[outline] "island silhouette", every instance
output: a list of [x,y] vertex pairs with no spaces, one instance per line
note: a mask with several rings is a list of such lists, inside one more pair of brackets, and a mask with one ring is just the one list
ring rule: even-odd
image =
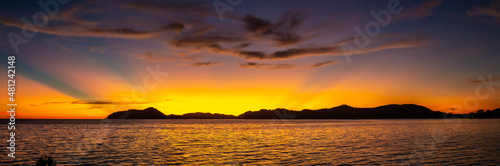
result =
[[237,116],[214,113],[204,113],[200,112],[192,113],[188,113],[181,115],[173,115],[175,114],[166,115],[155,108],[151,107],[141,110],[132,109],[130,110],[114,112],[107,117],[107,119],[277,119],[275,118],[282,119],[425,119],[448,118],[499,118],[500,108],[493,110],[479,110],[474,113],[466,114],[454,114],[437,111],[433,111],[423,106],[412,104],[392,104],[370,108],[357,108],[346,105],[343,105],[335,107],[314,110],[306,109],[299,111],[290,110],[282,108],[272,109],[274,110],[262,109],[258,111],[248,111]]

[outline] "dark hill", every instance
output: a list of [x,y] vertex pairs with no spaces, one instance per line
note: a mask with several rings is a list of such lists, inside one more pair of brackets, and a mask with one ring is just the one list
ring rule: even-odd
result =
[[280,119],[419,119],[442,118],[458,117],[459,118],[500,118],[500,109],[489,111],[480,110],[474,113],[466,114],[446,114],[442,112],[434,111],[422,106],[413,104],[407,104],[399,105],[393,104],[370,108],[356,108],[346,105],[329,108],[314,110],[305,109],[301,111],[296,111],[280,108],[272,110],[262,109],[258,111],[248,111],[238,116],[220,114],[216,113],[189,113],[182,115],[166,115],[154,108],[150,107],[144,110],[133,110],[121,111],[110,114],[106,119],[234,119],[238,118],[243,119],[271,119],[275,118]]
[[150,107],[143,110],[137,110],[133,109],[131,110],[114,112],[107,117],[107,119],[234,119],[238,117],[231,115],[227,115],[215,113],[216,114],[208,113],[189,113],[182,115],[166,115],[161,112],[155,108],[151,107]]
[[172,118],[168,116],[159,111],[156,108],[150,107],[143,110],[137,110],[133,109],[125,111],[121,111],[115,112],[111,114],[106,118],[108,119],[165,119]]
[[[259,111],[248,111],[244,113],[239,116],[240,118],[249,119],[263,119],[278,118],[283,119],[283,118],[306,119],[410,119],[433,118],[443,118],[445,114],[441,112],[433,111],[425,107],[417,105],[409,104],[405,104],[403,105],[388,105],[372,108],[355,108],[347,105],[343,105],[336,107],[324,109],[314,110],[310,110],[306,109],[301,111],[293,111],[284,109],[280,109],[270,110],[263,109]],[[286,115],[297,115],[293,117]]]
[[494,110],[479,110],[474,113],[470,113],[471,118],[485,119],[486,118],[500,118],[500,108],[498,108]]

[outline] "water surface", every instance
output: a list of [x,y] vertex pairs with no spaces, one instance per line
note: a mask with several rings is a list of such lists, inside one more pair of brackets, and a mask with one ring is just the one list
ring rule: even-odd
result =
[[[447,165],[484,164],[500,165],[500,120],[496,119],[477,120],[473,119],[402,120],[254,120],[233,119],[229,120],[199,120],[174,119],[170,120],[18,120],[16,135],[16,160],[7,157],[6,142],[2,143],[2,155],[0,165],[34,165],[36,158],[43,154],[52,156],[62,165],[163,165],[168,164],[191,165],[307,165],[321,164],[325,165],[358,164],[406,165],[421,164],[432,164]],[[0,139],[8,140],[7,121],[2,121],[0,128]]]

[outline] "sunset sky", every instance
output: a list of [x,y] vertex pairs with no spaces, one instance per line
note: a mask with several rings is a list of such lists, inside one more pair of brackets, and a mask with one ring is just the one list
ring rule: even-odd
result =
[[[207,112],[237,115],[249,110],[284,108],[297,110],[327,108],[345,104],[357,107],[371,107],[389,104],[418,104],[436,111],[466,113],[480,109],[494,109],[500,106],[500,1],[393,1],[388,0],[372,1],[265,1],[245,0],[239,1],[212,0],[208,1],[71,1],[66,4],[59,4],[59,12],[40,16],[33,23],[33,14],[45,11],[36,1],[0,1],[0,54],[3,58],[1,69],[6,76],[7,56],[16,54],[16,98],[18,106],[17,118],[43,119],[104,118],[109,114],[116,111],[154,107],[166,114],[180,114],[192,112]],[[401,11],[391,16],[385,27],[371,14],[385,11],[396,2],[400,2]],[[365,38],[360,38],[358,28],[366,35],[366,26],[375,23],[380,27],[380,33],[373,33]],[[28,40],[18,45],[18,53],[11,45],[12,33]],[[43,16],[47,16],[46,25],[36,26],[37,34],[33,33],[22,18],[31,24],[44,23]],[[354,46],[360,50],[347,57],[344,46]],[[482,88],[480,77],[494,82],[490,88]],[[4,109],[9,100],[5,89],[0,99]],[[9,118],[4,110],[0,118]],[[1,86],[7,89],[6,77]],[[376,31],[373,25],[368,31]]]

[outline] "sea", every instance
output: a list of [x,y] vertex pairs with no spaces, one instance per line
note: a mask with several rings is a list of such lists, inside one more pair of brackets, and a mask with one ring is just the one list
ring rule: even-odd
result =
[[400,119],[388,120],[318,120],[272,119],[257,120],[241,119],[167,119],[155,120],[106,119],[102,120],[16,120],[15,160],[6,155],[11,151],[7,150],[9,135],[7,128],[7,120],[0,121],[1,155],[0,165],[35,165],[38,158],[43,155],[50,156],[56,160],[58,165],[500,165],[500,119],[442,119],[404,120]]

